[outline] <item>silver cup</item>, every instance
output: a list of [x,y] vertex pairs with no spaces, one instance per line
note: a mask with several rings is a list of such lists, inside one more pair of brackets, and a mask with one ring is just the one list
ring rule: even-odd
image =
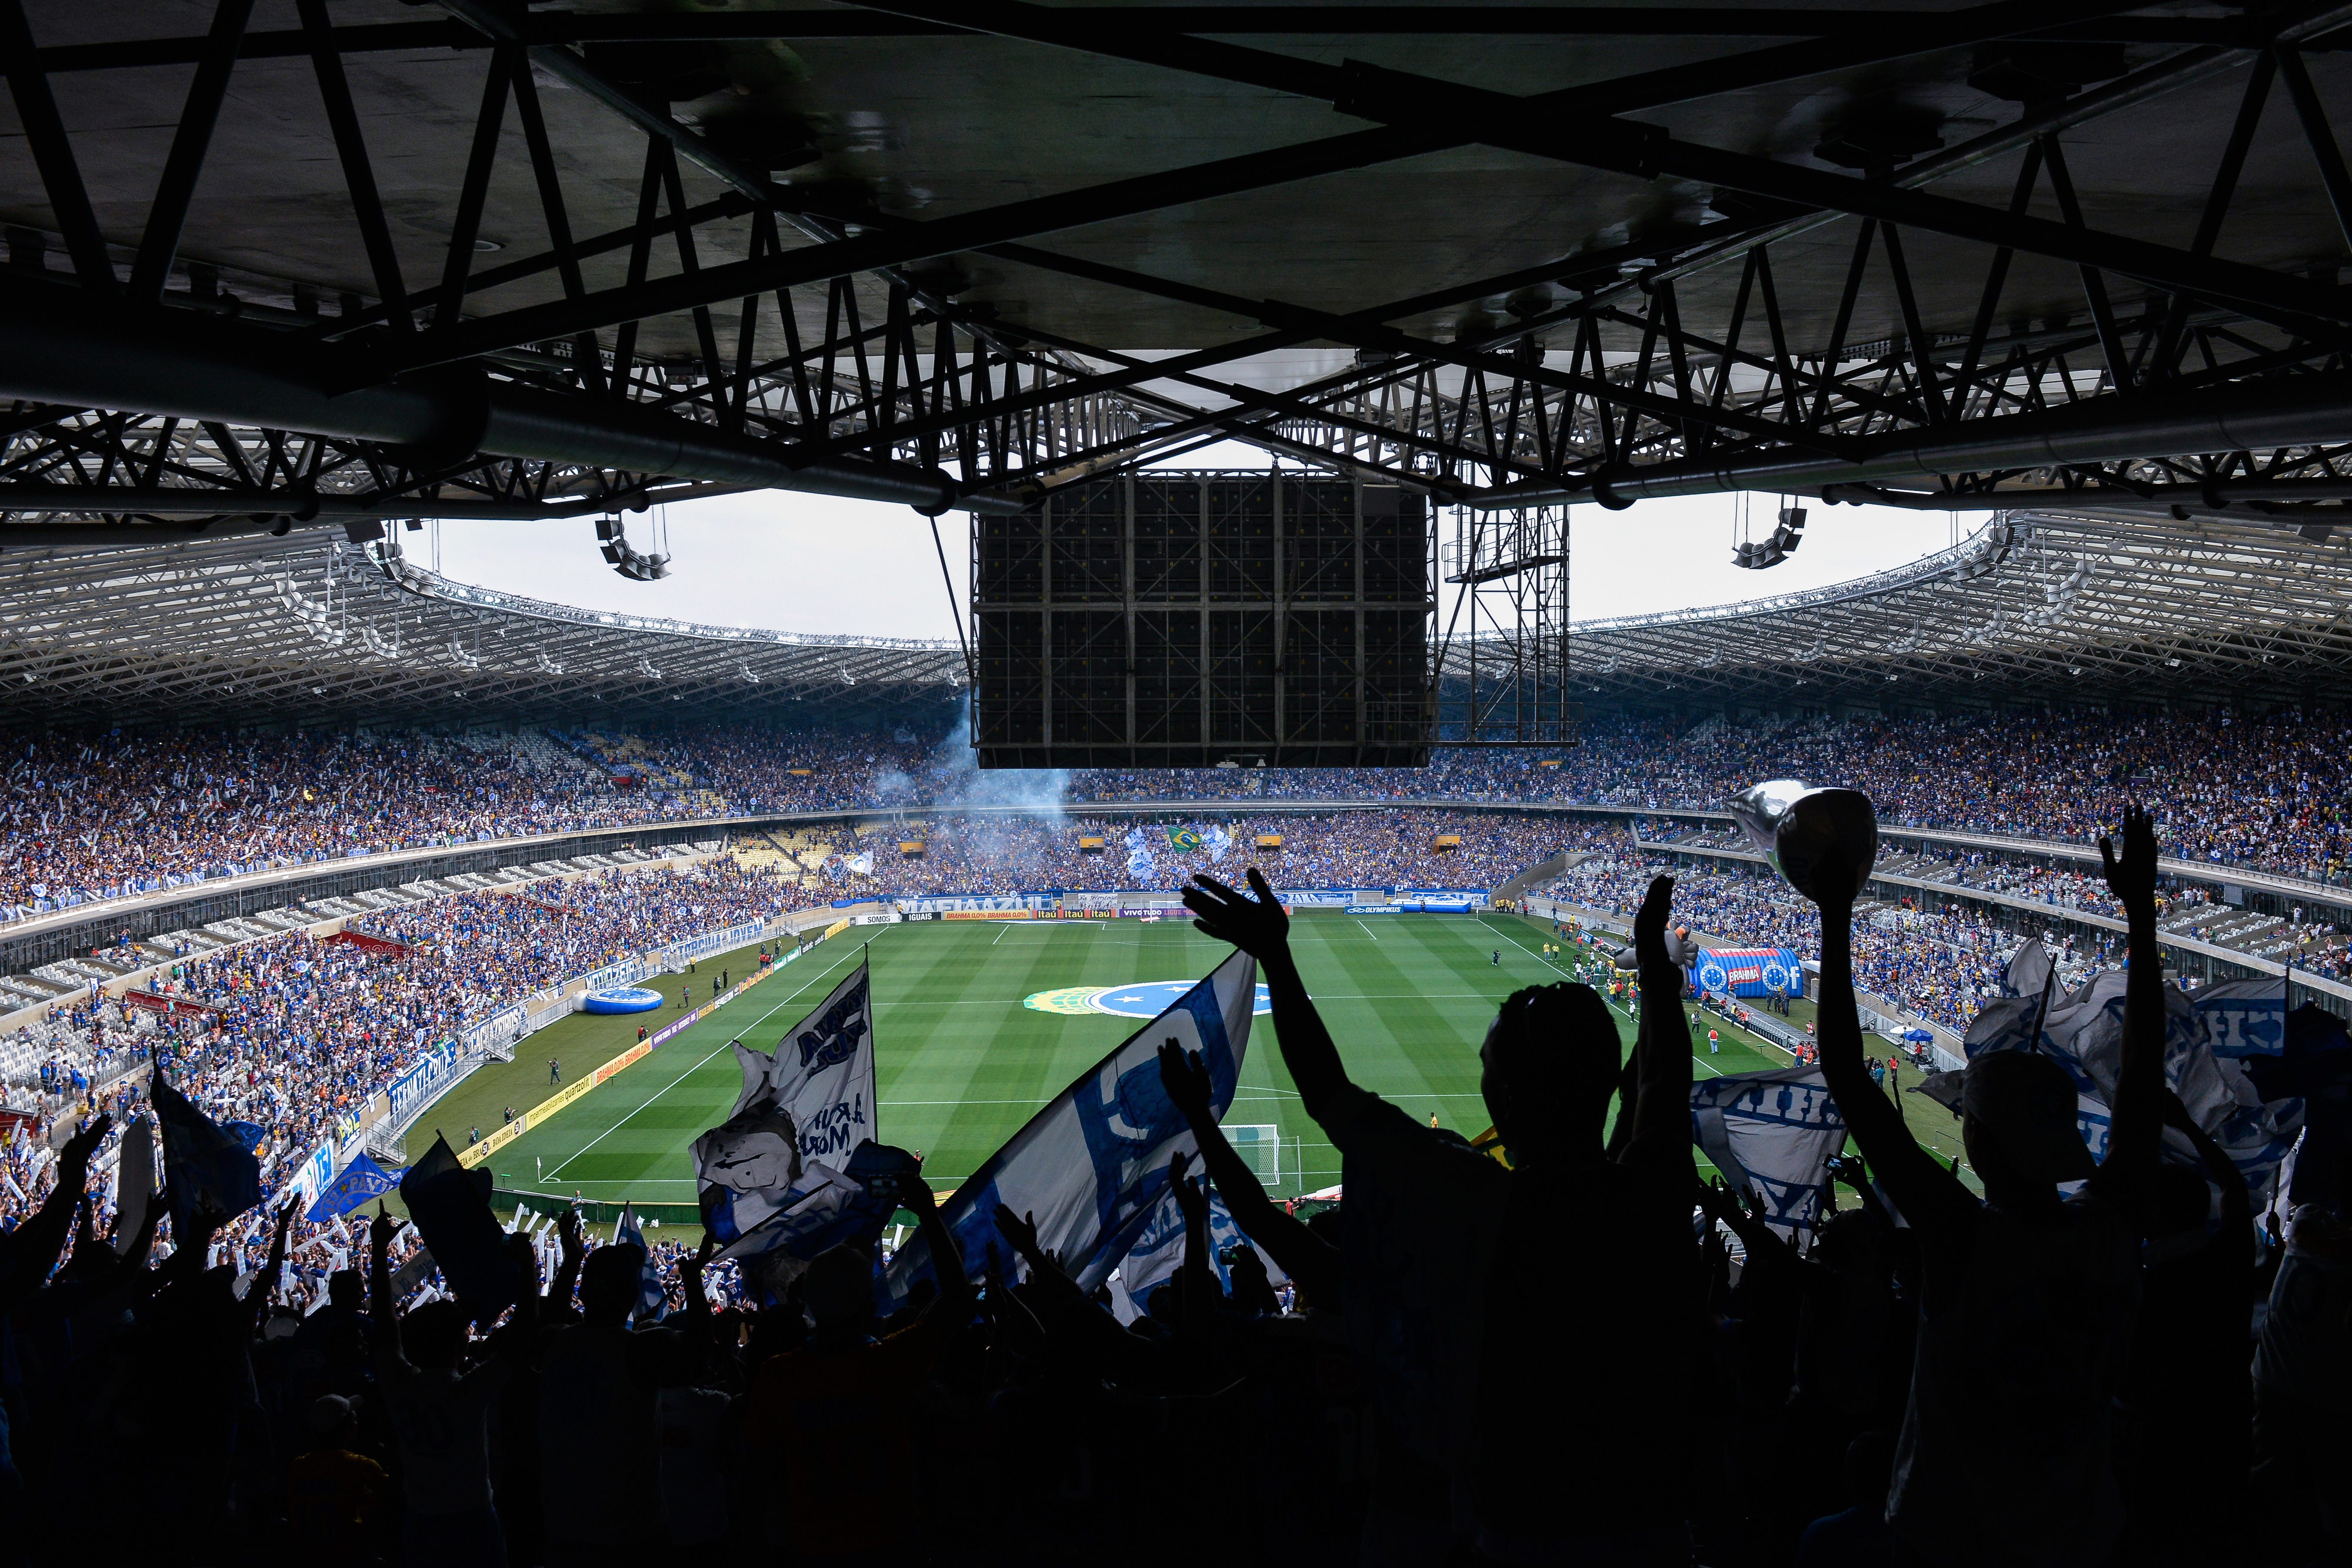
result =
[[1855,893],[1862,889],[1874,863],[1877,843],[1874,811],[1867,796],[1853,789],[1811,787],[1794,779],[1760,782],[1727,803],[1730,813],[1754,845],[1797,892],[1818,903],[1822,893],[1815,869],[1833,848],[1853,869]]

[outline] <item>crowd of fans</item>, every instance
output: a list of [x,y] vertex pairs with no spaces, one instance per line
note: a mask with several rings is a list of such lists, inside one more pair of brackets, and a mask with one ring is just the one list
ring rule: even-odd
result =
[[[1696,939],[1714,945],[1779,947],[1807,954],[1819,948],[1819,911],[1778,877],[1736,866],[1675,868],[1664,858],[1626,845],[1612,847],[1578,866],[1545,891],[1548,898],[1629,919],[1653,879],[1661,874],[1677,874],[1676,913]],[[1858,925],[1852,939],[1855,984],[1916,1016],[1961,1034],[1985,1002],[2000,994],[2000,976],[2021,937],[1998,928],[1975,906],[1956,903],[1937,910],[1886,906]],[[2113,963],[2113,945],[2054,930],[2049,934],[2054,955],[2070,984]]]
[[[1044,889],[1080,891],[1180,888],[1194,874],[1255,862],[1286,887],[1490,889],[1538,864],[1590,829],[1552,818],[1491,816],[1407,809],[1203,819],[1198,826],[1136,825],[1076,816],[945,816],[919,828],[868,837],[871,872],[835,871],[838,896],[988,895]],[[901,843],[921,842],[920,855],[901,854]],[[1179,842],[1178,834],[1199,839],[1199,848]]]
[[[290,931],[174,962],[148,983],[151,993],[177,1004],[169,1012],[106,999],[78,1005],[67,1021],[73,1041],[90,1026],[113,1041],[118,1063],[156,1061],[195,1106],[217,1120],[254,1126],[264,1158],[299,1157],[326,1138],[348,1139],[366,1101],[458,1027],[625,955],[712,930],[786,912],[806,900],[774,874],[720,856],[687,869],[620,872],[530,885],[523,892],[457,894],[352,922],[345,928],[401,945],[392,949]],[[105,1082],[87,1051],[52,1047],[38,1068],[50,1115],[67,1121],[130,1103],[132,1088],[118,1079],[111,1103],[92,1098],[92,1084]],[[20,1182],[16,1193],[0,1185],[0,1226],[16,1222],[39,1197]]]
[[[2342,1486],[2352,1247],[2338,1189],[2281,1222],[2166,1089],[2162,983],[2152,964],[2130,972],[2103,1162],[2082,1144],[2074,1082],[2033,1052],[1991,1052],[1965,1074],[1967,1152],[1981,1197],[1914,1141],[1892,1099],[1873,1089],[1850,990],[1853,870],[1822,868],[1819,1070],[1864,1161],[1832,1159],[1844,1200],[1790,1230],[1740,1194],[1700,1182],[1692,1146],[1693,1045],[1681,1007],[1644,1007],[1630,1058],[1610,1011],[1582,985],[1532,987],[1503,1003],[1480,1050],[1483,1098],[1507,1163],[1361,1088],[1307,994],[1269,889],[1187,894],[1209,931],[1259,959],[1287,1079],[1345,1163],[1343,1201],[1301,1221],[1270,1198],[1215,1126],[1204,1071],[1171,1046],[1158,1076],[1202,1148],[1170,1170],[1187,1222],[1179,1271],[1129,1323],[1076,1283],[1023,1215],[998,1207],[991,1240],[947,1229],[919,1177],[899,1185],[933,1266],[901,1308],[880,1317],[873,1256],[850,1244],[819,1254],[786,1285],[714,1288],[709,1251],[656,1244],[664,1276],[647,1309],[642,1246],[590,1243],[572,1216],[503,1243],[521,1291],[478,1310],[404,1266],[399,1219],[356,1215],[304,1241],[277,1236],[266,1207],[228,1221],[184,1210],[185,1236],[75,1225],[100,1126],[58,1150],[51,1201],[0,1240],[0,1314],[8,1329],[0,1561],[44,1561],[93,1531],[82,1497],[103,1458],[139,1456],[107,1493],[103,1536],[349,1563],[635,1564],[662,1554],[848,1564],[962,1560],[1203,1562],[1242,1552],[1291,1563],[1612,1563],[1628,1568],[2341,1562],[2352,1542]],[[1680,992],[1666,931],[1706,918],[1662,879],[1641,893],[1633,944],[1643,991]],[[2154,940],[2156,844],[2134,817],[2111,879],[2137,944]],[[1211,1193],[1257,1249],[1208,1246]],[[2168,1122],[2200,1163],[2159,1163]]]
[[1848,784],[1872,795],[1885,824],[2082,842],[2129,796],[2149,800],[2165,851],[2221,868],[2244,867],[2326,881],[2344,879],[2352,852],[2342,805],[2352,725],[2335,716],[2221,711],[2133,718],[2099,713],[1753,721],[1595,721],[1573,747],[1438,750],[1427,769],[1118,769],[1005,775],[975,772],[965,731],[722,726],[659,731],[527,733],[462,741],[427,736],[56,735],[12,741],[0,752],[7,805],[0,810],[0,919],[292,861],[462,840],[746,814],[992,804],[1080,806],[1103,801],[1340,801],[1583,804],[1660,811],[1714,809],[1757,779],[1781,775]]

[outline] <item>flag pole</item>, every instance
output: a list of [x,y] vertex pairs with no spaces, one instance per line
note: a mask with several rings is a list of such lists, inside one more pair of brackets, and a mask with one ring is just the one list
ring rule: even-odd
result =
[[[2050,962],[2042,995],[2038,1003],[2032,1045],[2032,1048],[2039,1050],[2050,997],[2054,987],[2056,962],[2053,956]],[[2040,938],[2037,934],[2033,939],[2038,945]]]

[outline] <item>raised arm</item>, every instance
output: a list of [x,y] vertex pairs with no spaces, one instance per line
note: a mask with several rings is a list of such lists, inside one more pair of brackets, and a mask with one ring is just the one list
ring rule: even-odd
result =
[[0,1237],[0,1315],[13,1310],[42,1286],[55,1268],[86,1193],[89,1163],[111,1124],[110,1118],[101,1113],[83,1131],[75,1134],[58,1152],[56,1185],[39,1210],[14,1232]]
[[1833,855],[1824,857],[1816,868],[1822,929],[1822,958],[1817,1017],[1820,1066],[1824,1080],[1868,1166],[1906,1220],[1924,1235],[1934,1228],[1964,1225],[1976,1202],[1956,1175],[1918,1145],[1897,1107],[1870,1081],[1853,995],[1851,942],[1853,907],[1857,889],[1856,870]]
[[1633,1109],[1633,1131],[1622,1153],[1622,1163],[1643,1165],[1685,1183],[1696,1180],[1692,1151],[1690,1099],[1693,1064],[1687,1024],[1680,1005],[1685,976],[1667,951],[1664,940],[1674,886],[1673,878],[1654,878],[1634,921],[1636,958],[1643,1005],[1637,1033],[1637,1092]]
[[2143,809],[2134,805],[2126,809],[2121,856],[2105,836],[2099,840],[2107,884],[2126,913],[2128,950],[2123,1043],[2106,1154],[2092,1181],[2108,1196],[2134,1205],[2142,1200],[2154,1178],[2164,1118],[2166,1011],[2156,925],[2156,842],[2150,819]]
[[380,1369],[386,1373],[403,1360],[398,1305],[393,1299],[389,1257],[390,1245],[400,1226],[380,1202],[378,1214],[370,1223],[369,1317],[373,1349]]
[[940,1292],[924,1310],[927,1317],[953,1301],[949,1309],[960,1312],[969,1304],[972,1289],[953,1236],[941,1218],[928,1184],[919,1171],[900,1180],[900,1203],[917,1215],[919,1235],[923,1238]]
[[1211,877],[1200,876],[1181,895],[1200,931],[1255,956],[1265,976],[1279,1048],[1308,1115],[1321,1121],[1332,1098],[1349,1082],[1339,1054],[1300,979],[1287,942],[1288,918],[1264,876],[1253,866],[1246,874],[1255,900]]
[[299,1195],[289,1194],[285,1207],[278,1213],[268,1260],[251,1292],[254,1319],[254,1332],[257,1337],[267,1324],[286,1259],[290,1225],[299,1203]]
[[1172,1038],[1159,1052],[1162,1085],[1185,1117],[1200,1149],[1203,1170],[1221,1194],[1235,1225],[1318,1301],[1335,1301],[1339,1286],[1339,1252],[1270,1199],[1258,1179],[1224,1138],[1211,1110],[1209,1074],[1197,1053],[1185,1053]]

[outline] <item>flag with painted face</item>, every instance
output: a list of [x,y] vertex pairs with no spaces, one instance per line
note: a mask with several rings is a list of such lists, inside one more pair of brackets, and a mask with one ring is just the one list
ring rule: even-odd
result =
[[[1058,1257],[1083,1290],[1092,1291],[1120,1266],[1164,1207],[1171,1159],[1178,1152],[1198,1153],[1186,1120],[1160,1086],[1157,1052],[1163,1040],[1199,1053],[1210,1077],[1212,1115],[1221,1116],[1233,1101],[1247,1047],[1256,989],[1255,960],[1238,952],[1049,1103],[960,1186],[940,1213],[969,1272],[985,1268],[990,1244],[1003,1245],[993,1220],[997,1205],[1034,1218],[1040,1246]],[[916,1279],[934,1276],[927,1243],[919,1236],[898,1252],[884,1282],[891,1300],[903,1301]]]
[[1762,1201],[1762,1220],[1784,1237],[1812,1225],[1830,1184],[1826,1165],[1843,1144],[1847,1127],[1817,1068],[1798,1067],[1713,1079],[1694,1084],[1691,1096],[1693,1141],[1729,1184],[1753,1192]]
[[779,1038],[772,1055],[731,1042],[742,1079],[742,1089],[729,1120],[698,1138],[693,1146],[704,1224],[721,1243],[721,1256],[734,1256],[738,1242],[790,1210],[800,1209],[820,1189],[842,1178],[854,1150],[875,1136],[875,1057],[868,965],[862,963],[812,1011]]

